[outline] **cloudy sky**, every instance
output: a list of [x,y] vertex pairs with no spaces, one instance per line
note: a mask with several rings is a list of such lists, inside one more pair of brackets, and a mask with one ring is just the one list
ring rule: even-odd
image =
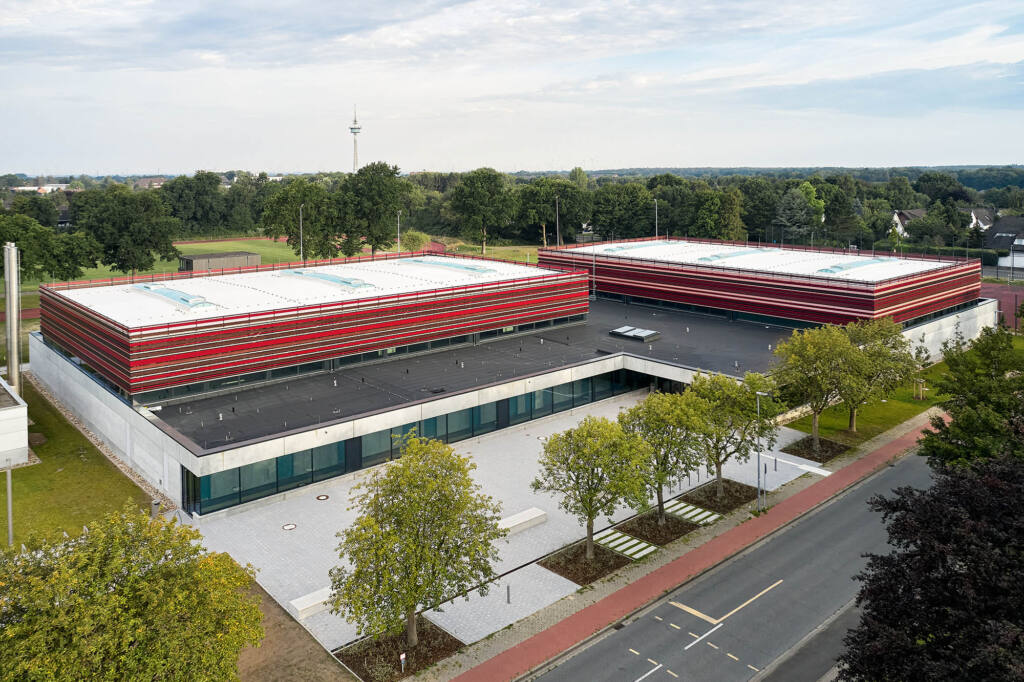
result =
[[203,168],[285,171],[350,170],[353,140],[347,130],[356,104],[364,131],[360,137],[360,161],[385,160],[406,170],[465,170],[487,164],[502,170],[679,166],[883,165],[1024,162],[1024,1],[908,2],[901,0],[723,0],[542,2],[531,0],[394,0],[374,3],[348,2],[81,0],[0,0],[0,172],[57,173],[177,173]]

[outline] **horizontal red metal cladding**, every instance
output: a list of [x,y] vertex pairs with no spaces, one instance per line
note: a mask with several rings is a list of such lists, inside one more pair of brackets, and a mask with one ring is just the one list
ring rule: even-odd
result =
[[690,264],[681,264],[577,252],[571,247],[540,249],[537,264],[554,269],[587,271],[595,282],[597,291],[815,323],[843,324],[856,320],[889,317],[902,322],[977,299],[980,294],[980,260],[945,261],[939,268],[909,276],[874,282],[858,282],[820,276],[804,276]]
[[101,375],[131,394],[390,348],[586,313],[588,309],[587,273],[567,272],[503,281],[335,303],[134,328],[128,328],[62,295],[59,290],[41,285],[41,329],[44,336],[80,359]]

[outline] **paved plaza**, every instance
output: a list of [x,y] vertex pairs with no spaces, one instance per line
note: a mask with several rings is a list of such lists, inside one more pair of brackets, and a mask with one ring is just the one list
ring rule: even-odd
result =
[[[201,518],[199,525],[209,549],[227,552],[239,562],[252,564],[257,570],[257,581],[287,610],[291,601],[329,586],[328,571],[338,563],[336,533],[354,521],[356,513],[348,509],[351,490],[371,469],[298,489],[293,492]],[[583,530],[576,520],[559,509],[555,495],[533,493],[528,486],[536,474],[543,438],[576,425],[586,414],[614,418],[620,410],[636,404],[646,392],[634,392],[456,444],[455,450],[469,455],[477,466],[474,476],[484,492],[501,502],[505,518],[535,506],[547,513],[547,521],[501,541],[501,558],[496,570],[500,575],[529,564],[539,557],[582,537]],[[521,574],[505,578],[489,596],[459,600],[440,613],[431,613],[427,616],[468,643],[484,637],[573,592],[576,586],[539,567],[531,566]],[[358,638],[355,626],[326,611],[301,618],[302,624],[329,650]],[[776,460],[769,456],[762,459],[768,470],[767,487],[772,490],[806,473],[825,473],[810,462],[784,453]],[[745,464],[728,463],[722,472],[726,477],[754,486],[756,482],[756,466],[753,459]],[[805,435],[800,432],[782,428],[776,450]],[[621,508],[612,518],[619,522],[635,512]],[[506,604],[505,583],[513,585],[512,605]],[[708,480],[704,475],[692,478],[686,490]],[[598,530],[606,526],[607,519],[599,519]]]

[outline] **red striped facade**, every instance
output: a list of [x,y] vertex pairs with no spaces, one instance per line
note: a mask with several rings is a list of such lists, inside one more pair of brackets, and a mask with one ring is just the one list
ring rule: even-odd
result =
[[[196,320],[128,328],[60,294],[62,289],[102,285],[108,282],[40,286],[42,336],[75,355],[115,385],[132,394],[324,360],[585,313],[588,309],[588,284],[586,272],[567,272],[503,281]],[[190,276],[223,274],[217,271]]]
[[[937,269],[909,276],[875,282],[862,282],[810,275],[788,275],[764,271],[698,264],[679,264],[621,256],[581,253],[569,246],[540,249],[537,263],[543,267],[566,270],[585,270],[594,280],[599,292],[670,301],[691,305],[807,322],[843,324],[859,319],[891,318],[901,322],[975,300],[980,296],[980,261],[963,259],[943,262]],[[736,242],[718,242],[729,246]]]

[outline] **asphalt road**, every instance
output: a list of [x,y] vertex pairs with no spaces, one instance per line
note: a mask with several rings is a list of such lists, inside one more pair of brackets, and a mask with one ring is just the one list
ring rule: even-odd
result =
[[[582,649],[539,678],[547,682],[565,680],[655,682],[675,680],[746,681],[777,660],[856,596],[858,585],[852,578],[865,564],[862,553],[887,551],[886,535],[880,517],[869,510],[865,501],[877,493],[886,494],[903,484],[923,488],[930,484],[928,467],[922,457],[908,456],[761,544],[683,586],[647,609],[632,622]],[[818,679],[810,667],[802,667],[807,680]],[[794,682],[802,682],[801,677],[789,677]]]

